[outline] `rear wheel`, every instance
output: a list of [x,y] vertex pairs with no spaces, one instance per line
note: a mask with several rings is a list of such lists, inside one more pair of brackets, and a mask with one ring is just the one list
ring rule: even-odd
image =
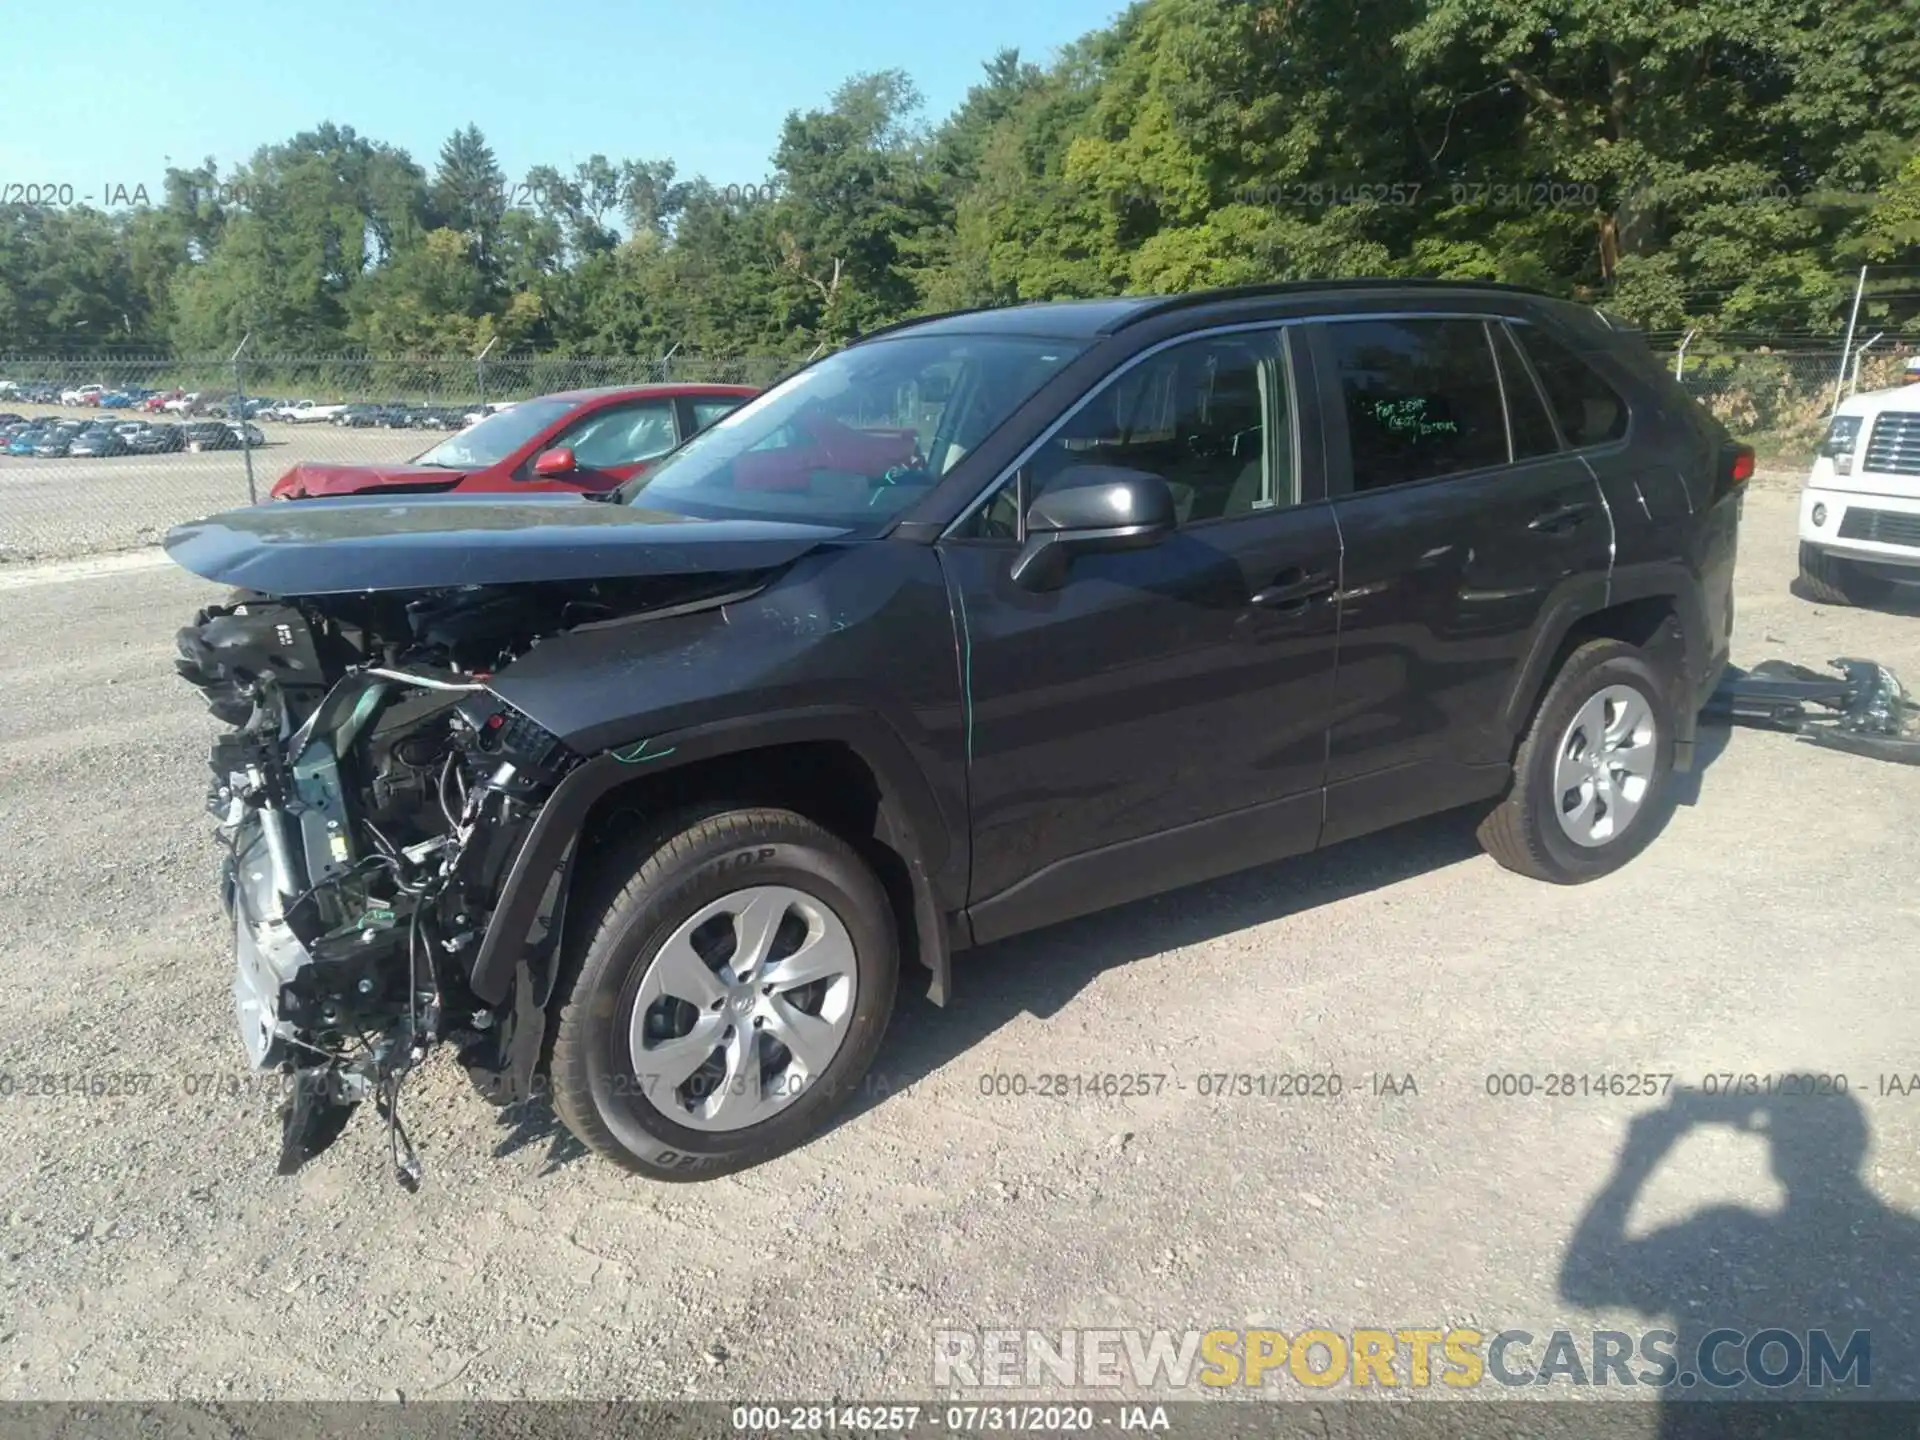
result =
[[780,809],[689,811],[609,854],[586,884],[577,914],[581,944],[563,981],[550,1065],[555,1110],[588,1148],[632,1170],[666,1180],[705,1179],[750,1166],[794,1148],[814,1134],[856,1087],[873,1060],[891,1013],[897,978],[895,927],[884,889],[850,846],[811,821]]
[[1816,546],[1802,543],[1799,550],[1799,575],[1796,587],[1803,598],[1835,606],[1869,606],[1883,601],[1891,591],[1891,582],[1866,572],[1855,563],[1832,555]]
[[1662,827],[1673,803],[1670,781],[1675,730],[1668,685],[1638,648],[1616,640],[1595,640],[1574,649],[1555,678],[1517,752],[1510,793],[1479,827],[1480,842],[1501,865],[1524,875],[1561,884],[1581,883],[1613,872],[1644,849]]

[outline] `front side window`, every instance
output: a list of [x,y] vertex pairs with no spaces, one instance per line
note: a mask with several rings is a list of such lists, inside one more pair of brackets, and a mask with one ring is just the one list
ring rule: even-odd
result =
[[1514,331],[1532,363],[1567,440],[1575,448],[1605,443],[1625,436],[1628,417],[1627,406],[1618,393],[1573,351],[1534,325],[1518,325]]
[[596,412],[552,440],[552,448],[570,447],[580,468],[604,470],[641,463],[667,453],[676,444],[675,425],[670,401],[653,401],[629,406],[615,407]]
[[496,464],[508,458],[550,425],[562,419],[576,407],[577,401],[553,399],[529,400],[492,415],[429,449],[412,463],[433,468],[474,469]]
[[[1291,413],[1277,330],[1201,337],[1153,354],[1105,380],[1024,466],[1028,504],[1074,466],[1111,466],[1157,474],[1169,484],[1181,526],[1239,517],[1294,503],[1298,499],[1292,466]],[[1010,480],[957,532],[965,538],[1012,539],[1018,535],[1019,486]]]
[[1327,327],[1346,415],[1356,493],[1506,464],[1509,458],[1505,415],[1494,355],[1483,322],[1476,319],[1411,318],[1334,322]]
[[1025,400],[1080,351],[1083,342],[1026,336],[907,333],[848,348],[816,363],[727,414],[678,449],[650,474],[623,487],[618,496],[627,503],[706,517],[754,516],[819,521],[861,527],[880,525],[924,496],[938,479],[993,433]]

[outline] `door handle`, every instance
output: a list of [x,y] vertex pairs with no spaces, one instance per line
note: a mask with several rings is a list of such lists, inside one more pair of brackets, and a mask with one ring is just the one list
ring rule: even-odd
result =
[[1595,507],[1589,502],[1560,503],[1540,513],[1528,522],[1528,528],[1536,532],[1551,533],[1563,533],[1583,523]]
[[1270,609],[1298,610],[1315,601],[1331,597],[1336,589],[1335,581],[1329,576],[1309,574],[1298,567],[1291,567],[1280,574],[1271,585],[1253,595],[1250,601],[1253,606]]

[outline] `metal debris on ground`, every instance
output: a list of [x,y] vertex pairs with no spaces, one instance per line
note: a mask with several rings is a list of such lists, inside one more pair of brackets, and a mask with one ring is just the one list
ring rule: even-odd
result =
[[1906,764],[1920,764],[1920,717],[1894,673],[1873,661],[1841,657],[1830,662],[1831,674],[1783,661],[1767,660],[1749,670],[1731,666],[1702,715],[1706,717],[1790,732],[1811,743],[1859,755]]

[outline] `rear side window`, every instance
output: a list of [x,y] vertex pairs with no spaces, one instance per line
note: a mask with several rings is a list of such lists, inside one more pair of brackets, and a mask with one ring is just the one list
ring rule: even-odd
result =
[[1507,327],[1497,323],[1492,325],[1507,404],[1515,461],[1555,454],[1561,448],[1544,401]]
[[1475,319],[1415,319],[1336,321],[1327,326],[1346,414],[1352,457],[1354,491],[1365,491],[1508,464],[1509,453],[1500,382],[1486,325]]
[[1567,346],[1532,325],[1516,325],[1515,331],[1535,370],[1565,437],[1575,447],[1591,446],[1619,439],[1626,433],[1628,414],[1626,403],[1612,387]]

